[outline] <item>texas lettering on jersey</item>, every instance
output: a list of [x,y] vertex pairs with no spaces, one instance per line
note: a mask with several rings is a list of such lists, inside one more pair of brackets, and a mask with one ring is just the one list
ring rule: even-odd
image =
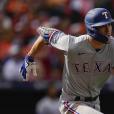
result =
[[77,72],[110,72],[111,70],[111,64],[110,63],[106,64],[104,63],[106,62],[101,61],[96,61],[92,66],[88,63],[86,62],[79,64],[81,63],[75,63],[74,67],[75,66],[76,73]]

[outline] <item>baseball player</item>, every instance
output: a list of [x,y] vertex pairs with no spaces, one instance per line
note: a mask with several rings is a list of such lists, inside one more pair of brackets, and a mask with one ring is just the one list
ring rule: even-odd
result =
[[85,23],[87,31],[87,34],[82,35],[77,37],[76,36],[68,35],[59,30],[53,28],[43,27],[39,27],[37,30],[40,35],[36,41],[33,45],[31,49],[26,56],[24,60],[24,62],[21,68],[20,72],[24,79],[26,80],[29,72],[32,67],[31,66],[34,61],[34,56],[39,52],[40,48],[47,44],[47,43],[61,51],[61,53],[64,53],[65,60],[64,64],[63,75],[63,85],[59,103],[60,103],[59,108],[61,114],[103,114],[100,110],[99,94],[101,89],[108,78],[109,78],[110,74],[114,75],[114,40],[112,36],[111,37],[112,32],[112,28],[111,23],[114,22],[109,11],[107,9],[103,8],[96,8],[91,10],[86,14],[85,19]]

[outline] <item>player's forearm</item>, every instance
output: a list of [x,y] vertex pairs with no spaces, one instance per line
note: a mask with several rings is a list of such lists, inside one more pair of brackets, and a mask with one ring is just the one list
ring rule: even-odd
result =
[[35,42],[30,50],[27,55],[33,57],[34,59],[35,56],[43,46],[44,44],[45,46],[45,41],[44,40],[40,35]]
[[30,56],[34,58],[37,53],[38,53],[41,48],[45,43],[49,43],[50,45],[50,41],[53,37],[54,41],[53,42],[55,41],[56,43],[56,39],[60,37],[61,31],[58,30],[53,28],[43,27],[39,27],[37,30],[37,31],[39,34],[40,35],[32,47],[28,54],[28,56]]

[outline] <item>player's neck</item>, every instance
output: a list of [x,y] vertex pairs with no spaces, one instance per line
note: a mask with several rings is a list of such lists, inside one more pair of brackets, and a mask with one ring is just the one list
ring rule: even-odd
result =
[[88,42],[92,45],[91,46],[96,49],[101,49],[105,44],[95,40],[96,39],[91,38],[89,40],[88,38]]

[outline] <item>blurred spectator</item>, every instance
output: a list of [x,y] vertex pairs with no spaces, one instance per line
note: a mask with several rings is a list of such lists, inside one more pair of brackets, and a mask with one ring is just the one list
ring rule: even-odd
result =
[[10,13],[14,15],[19,14],[20,14],[24,13],[28,11],[28,7],[26,2],[23,1],[25,0],[8,0],[7,5],[7,6],[6,10]]
[[[57,81],[58,80],[60,81],[62,77],[62,71],[64,59],[63,60],[63,55],[60,55],[60,51],[59,53],[58,50],[53,48],[50,46],[47,45],[45,46],[42,48],[41,47],[40,54],[38,54],[35,58],[35,59],[37,66],[38,70],[39,68],[38,72],[42,75],[40,77],[39,74],[37,79],[40,79],[49,81],[53,80]],[[39,66],[41,67],[38,67]]]
[[[83,21],[85,13],[90,9],[94,7],[104,7],[108,9],[109,9],[112,14],[113,19],[114,17],[114,0],[0,0],[0,54],[0,80],[3,79],[7,81],[19,81],[22,79],[19,75],[19,70],[20,66],[22,63],[24,55],[26,55],[27,52],[30,48],[36,37],[36,28],[39,26],[44,25],[48,25],[61,30],[68,34],[76,35],[77,36],[84,33],[85,31],[84,25]],[[58,53],[56,49],[52,49],[51,47],[47,46],[42,49],[41,48],[41,52],[36,59],[35,63],[37,70],[37,77],[33,77],[33,75],[31,72],[30,76],[30,81],[48,81],[52,80],[56,81],[61,80],[62,76],[62,69],[64,60],[62,54]],[[37,105],[36,107],[36,114],[39,114],[39,109],[40,105],[38,105],[41,101],[41,110],[45,111],[49,108],[51,108],[58,111],[57,105],[58,101],[58,97],[57,99],[52,98],[47,95],[48,96],[44,98],[44,104],[42,99]],[[109,91],[114,92],[114,78],[111,78],[106,84],[104,88],[104,92],[108,94]],[[50,106],[43,110],[44,105],[48,105]],[[18,43],[13,43],[18,40]],[[20,42],[22,46],[21,48],[20,46]],[[53,114],[56,114],[56,112],[53,112]],[[113,36],[114,34],[114,29],[113,31]],[[47,111],[46,114],[48,114]],[[46,104],[45,103],[46,100]]]
[[22,64],[22,62],[21,49],[17,44],[13,44],[9,50],[9,53],[7,57],[6,56],[6,61],[4,62],[3,69],[2,73],[3,71],[3,79],[7,81],[20,81],[21,79],[21,77],[19,75],[19,69]]
[[5,3],[6,5],[7,0],[0,0],[0,11],[3,11],[4,9]]
[[[10,55],[9,59],[4,63],[4,60],[9,53],[8,50],[11,47],[13,47],[13,43],[17,40],[24,46],[19,48],[25,53],[20,53],[19,55],[22,60],[22,56],[26,55],[27,51],[28,51],[28,47],[30,47],[36,37],[36,28],[39,26],[44,25],[48,25],[54,27],[63,31],[68,34],[76,35],[77,36],[84,33],[85,29],[83,21],[84,21],[83,18],[86,12],[90,9],[94,7],[105,7],[109,9],[112,13],[113,15],[114,7],[113,0],[99,0],[101,1],[95,0],[0,0],[0,50],[1,48],[0,55],[0,60],[2,64],[0,64],[2,70],[3,67],[4,71],[4,75],[8,72],[4,70],[9,66],[5,64],[7,63],[7,64],[11,63],[7,61],[11,60],[15,61],[16,67],[19,65],[19,61],[22,61],[17,56],[18,62],[14,59],[14,55]],[[36,79],[43,80],[61,80],[62,68],[62,67],[64,60],[62,59],[62,55],[56,51],[56,49],[51,50],[53,49],[52,48],[48,46],[41,50],[41,51],[40,66],[40,76],[35,78],[32,78],[32,73],[30,77],[32,81],[33,80],[38,80]],[[51,54],[52,52],[53,50],[53,55]],[[36,59],[40,59],[38,58],[36,57]]]
[[94,7],[94,0],[72,0],[70,3],[70,5],[71,9],[78,12],[83,16],[91,9]]
[[36,103],[36,114],[60,114],[58,107],[58,99],[59,101],[58,97],[58,93],[57,89],[56,84],[53,83],[55,82],[51,82],[48,87],[46,96],[41,99],[41,100]]

